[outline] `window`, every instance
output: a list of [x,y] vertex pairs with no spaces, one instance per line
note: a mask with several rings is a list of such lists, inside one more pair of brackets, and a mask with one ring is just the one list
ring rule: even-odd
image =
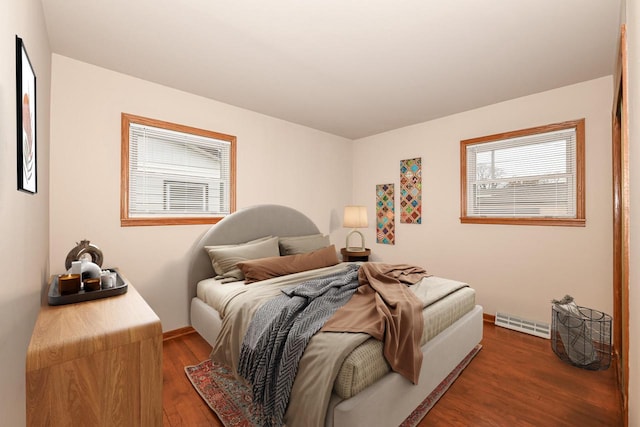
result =
[[232,136],[122,113],[121,209],[121,226],[148,225],[205,224],[215,223],[235,210],[235,160],[236,138]]
[[461,223],[585,226],[584,189],[584,119],[461,141]]

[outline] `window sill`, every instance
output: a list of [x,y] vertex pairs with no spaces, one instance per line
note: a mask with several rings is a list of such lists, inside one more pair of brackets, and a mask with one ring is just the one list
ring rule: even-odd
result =
[[578,219],[562,218],[517,218],[495,217],[460,217],[460,222],[464,224],[491,224],[514,225],[552,226],[561,226],[582,227],[586,227],[586,219],[582,218]]
[[121,227],[138,226],[156,226],[179,225],[215,224],[225,217],[206,217],[204,218],[121,218]]

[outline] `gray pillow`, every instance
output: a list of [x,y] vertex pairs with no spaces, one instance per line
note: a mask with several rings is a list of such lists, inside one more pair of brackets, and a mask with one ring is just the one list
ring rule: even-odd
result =
[[330,246],[329,236],[320,234],[315,234],[313,235],[286,237],[280,237],[279,240],[280,251],[281,255],[291,255],[307,253]]
[[263,238],[252,241],[242,244],[234,245],[212,246],[204,246],[212,262],[212,265],[217,275],[226,278],[234,278],[241,281],[244,277],[241,271],[236,265],[240,262],[248,260],[268,257],[279,256],[278,237],[267,236]]

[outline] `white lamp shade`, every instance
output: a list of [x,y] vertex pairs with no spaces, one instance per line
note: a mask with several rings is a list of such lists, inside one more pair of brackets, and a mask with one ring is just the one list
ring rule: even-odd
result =
[[343,223],[343,227],[348,228],[366,228],[368,225],[366,206],[345,206],[344,211]]

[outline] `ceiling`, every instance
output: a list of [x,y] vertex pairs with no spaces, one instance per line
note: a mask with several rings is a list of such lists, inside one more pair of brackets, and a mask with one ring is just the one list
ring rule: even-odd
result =
[[355,139],[510,99],[612,74],[615,68],[620,17],[620,0],[270,0],[42,0],[52,52],[102,67],[344,137]]

